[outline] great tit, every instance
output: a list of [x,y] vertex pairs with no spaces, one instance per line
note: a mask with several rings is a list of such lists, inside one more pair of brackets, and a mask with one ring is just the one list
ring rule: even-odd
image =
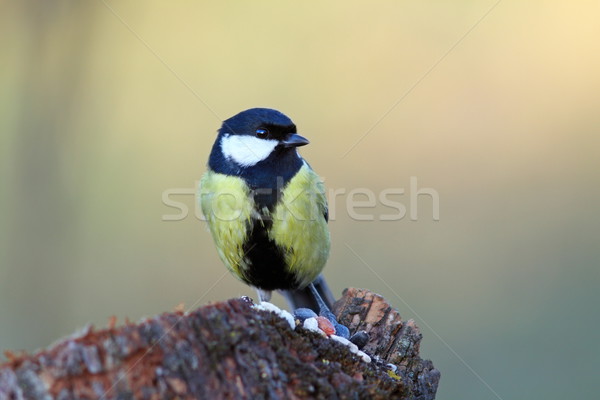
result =
[[324,186],[321,179],[298,153],[297,148],[309,144],[308,140],[297,133],[296,125],[285,115],[277,110],[265,108],[253,108],[241,112],[223,122],[209,156],[208,167],[200,182],[200,203],[221,260],[238,279],[258,289],[260,301],[269,301],[272,290],[282,290],[293,308],[308,307],[318,310],[331,305],[333,297],[321,274],[330,252],[330,239],[328,227],[328,209]]

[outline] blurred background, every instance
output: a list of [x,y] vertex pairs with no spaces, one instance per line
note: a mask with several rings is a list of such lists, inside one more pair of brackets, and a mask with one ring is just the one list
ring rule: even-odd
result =
[[[596,208],[600,203],[600,4],[596,1],[493,1],[426,2],[404,1],[306,3],[302,2],[120,2],[106,1],[2,1],[0,16],[0,349],[34,351],[89,323],[104,328],[110,315],[133,320],[171,310],[182,301],[189,307],[255,293],[224,271],[205,225],[196,215],[194,193],[220,122],[246,108],[266,105],[288,114],[312,143],[301,151],[331,188],[340,192],[331,202],[336,214],[330,224],[333,248],[325,274],[338,296],[346,286],[366,287],[383,295],[407,318],[414,318],[424,334],[421,351],[442,373],[438,399],[591,398],[597,393],[600,262],[600,220]],[[388,188],[406,192],[389,197],[407,207],[407,216],[395,221],[380,220],[396,210],[383,204],[353,210],[371,220],[357,220],[347,209],[348,193],[358,187],[378,194]],[[432,196],[418,195],[418,218],[411,220],[410,176],[439,195],[439,221],[434,221]],[[173,202],[188,208],[186,217]]]

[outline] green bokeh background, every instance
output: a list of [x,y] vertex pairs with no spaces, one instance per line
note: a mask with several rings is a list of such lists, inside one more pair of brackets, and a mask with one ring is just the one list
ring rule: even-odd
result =
[[[596,1],[501,1],[488,13],[496,1],[258,2],[122,2],[108,1],[7,1],[0,4],[0,327],[0,350],[38,349],[90,322],[101,328],[111,315],[134,320],[166,311],[183,301],[189,307],[255,292],[225,274],[204,224],[194,214],[194,189],[221,121],[246,108],[265,105],[288,113],[312,143],[301,151],[333,190],[404,188],[407,194],[395,198],[409,207],[410,177],[440,193],[440,221],[433,221],[431,197],[419,196],[418,220],[381,221],[379,217],[394,211],[383,205],[355,212],[375,215],[372,221],[353,220],[346,208],[347,195],[337,195],[331,229],[333,248],[325,274],[338,295],[347,286],[366,287],[382,294],[423,329],[422,351],[443,373],[437,399],[535,399],[592,398],[597,394],[600,266],[598,206],[600,202],[600,4]],[[163,194],[171,189],[178,193],[171,198],[190,207],[189,217],[179,221],[162,220],[178,211],[163,204]]]

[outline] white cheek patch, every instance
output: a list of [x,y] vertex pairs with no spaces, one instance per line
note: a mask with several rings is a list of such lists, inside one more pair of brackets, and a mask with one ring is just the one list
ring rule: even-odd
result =
[[268,157],[278,144],[278,140],[268,140],[246,135],[224,135],[221,141],[221,150],[226,158],[231,159],[239,165],[245,167],[252,166],[265,159]]

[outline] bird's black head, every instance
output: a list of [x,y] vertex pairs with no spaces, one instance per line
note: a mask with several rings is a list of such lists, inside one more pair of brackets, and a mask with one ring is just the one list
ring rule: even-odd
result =
[[254,192],[254,202],[260,208],[266,207],[270,209],[275,205],[282,189],[305,163],[296,150],[297,147],[308,144],[308,140],[296,133],[296,126],[288,117],[276,110],[264,108],[253,108],[239,113],[223,122],[209,158],[209,167],[215,172],[227,175],[241,177]]
[[223,161],[235,164],[239,168],[245,168],[254,166],[271,158],[278,158],[297,154],[295,148],[309,143],[307,139],[297,134],[296,126],[291,119],[277,110],[265,108],[253,108],[241,112],[234,116],[224,121],[219,130],[219,134],[210,158],[215,156],[214,152],[219,152],[224,159]]

